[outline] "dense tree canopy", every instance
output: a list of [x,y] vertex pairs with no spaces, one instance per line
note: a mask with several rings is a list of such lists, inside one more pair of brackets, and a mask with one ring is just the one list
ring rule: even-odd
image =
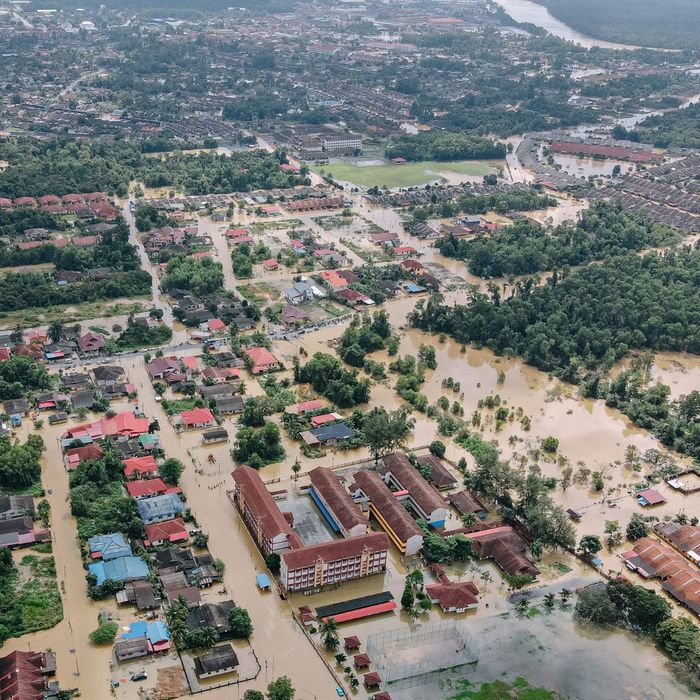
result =
[[315,391],[325,396],[339,407],[351,407],[357,404],[366,403],[370,396],[370,381],[365,379],[359,380],[356,372],[351,372],[343,368],[341,362],[333,356],[323,353],[316,353],[310,361],[304,366],[295,367],[295,380],[300,383],[308,383],[312,385]]
[[504,145],[483,137],[454,132],[436,131],[425,131],[418,134],[402,136],[394,140],[386,150],[386,157],[391,158],[400,157],[410,161],[432,160],[441,161],[476,159],[500,159],[505,157],[506,150]]
[[532,279],[517,283],[510,298],[503,301],[497,288],[492,288],[490,296],[475,294],[469,304],[447,307],[440,296],[433,297],[425,305],[420,302],[409,318],[414,326],[436,332],[448,333],[459,342],[485,345],[498,353],[522,356],[526,362],[546,371],[551,371],[569,381],[578,381],[582,367],[610,366],[633,349],[683,350],[700,353],[700,286],[697,281],[700,270],[700,252],[685,248],[674,253],[620,256],[595,265],[591,265],[539,286]]
[[176,289],[188,290],[199,296],[205,296],[223,289],[223,273],[222,264],[210,258],[196,258],[181,256],[175,256],[169,262],[161,284],[162,290],[169,291]]
[[576,224],[568,222],[551,230],[527,219],[519,221],[487,236],[465,239],[447,236],[437,241],[436,246],[443,255],[468,261],[470,272],[481,277],[496,277],[527,274],[569,266],[580,265],[587,262],[625,253],[678,242],[680,238],[678,233],[666,226],[626,212],[611,204],[599,203],[584,213]]

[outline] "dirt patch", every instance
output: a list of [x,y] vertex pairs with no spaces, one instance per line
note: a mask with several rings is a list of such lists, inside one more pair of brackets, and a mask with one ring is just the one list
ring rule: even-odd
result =
[[152,700],[169,700],[173,698],[178,698],[189,694],[189,689],[187,685],[185,675],[181,666],[171,666],[173,667],[159,668],[157,671],[157,682],[152,696]]

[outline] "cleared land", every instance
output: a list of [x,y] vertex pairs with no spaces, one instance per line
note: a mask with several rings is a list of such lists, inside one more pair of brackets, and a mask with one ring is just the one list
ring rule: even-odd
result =
[[442,177],[444,173],[452,173],[480,177],[497,171],[502,164],[500,161],[451,161],[447,162],[427,161],[421,161],[396,165],[392,164],[359,166],[349,162],[329,164],[317,169],[330,175],[337,180],[346,181],[362,187],[384,186],[391,187],[409,187],[428,183]]

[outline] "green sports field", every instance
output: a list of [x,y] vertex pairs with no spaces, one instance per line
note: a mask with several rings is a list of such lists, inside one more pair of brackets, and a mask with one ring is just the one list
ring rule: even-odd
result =
[[333,163],[315,168],[316,172],[328,174],[336,180],[349,182],[362,187],[385,186],[391,188],[416,186],[428,183],[444,176],[444,174],[451,173],[480,177],[497,171],[502,161],[463,161],[445,162],[423,161],[421,162],[410,162],[400,165],[391,164],[358,166],[351,162]]

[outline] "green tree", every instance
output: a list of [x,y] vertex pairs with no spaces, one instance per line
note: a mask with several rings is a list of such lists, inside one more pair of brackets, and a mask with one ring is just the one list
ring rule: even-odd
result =
[[180,478],[184,470],[184,464],[179,460],[175,458],[167,458],[159,468],[159,473],[161,477],[166,483],[175,485],[179,484]]
[[247,639],[252,635],[253,627],[249,614],[246,609],[239,607],[235,607],[230,612],[228,616],[228,621],[231,626],[233,638],[243,638]]
[[649,531],[649,527],[643,515],[636,513],[632,515],[632,516],[626,528],[626,536],[629,540],[634,541],[639,539],[648,535]]
[[430,443],[429,450],[432,454],[439,458],[444,458],[446,450],[445,443],[439,440],[436,440]]
[[294,476],[294,480],[296,481],[298,477],[298,475],[301,471],[302,467],[298,459],[298,457],[292,465],[291,470],[293,472]]
[[50,323],[47,330],[47,334],[49,338],[52,342],[56,343],[60,341],[63,335],[63,328],[62,324],[60,320],[56,319]]
[[97,629],[90,633],[89,638],[92,643],[96,645],[104,645],[113,643],[118,630],[118,626],[116,622],[107,621],[107,622],[101,623]]
[[403,407],[389,413],[383,407],[375,407],[365,415],[362,430],[362,436],[376,462],[384,455],[403,448],[411,436],[416,421],[409,414],[408,410]]
[[243,700],[265,700],[265,695],[260,691],[250,689],[246,690],[243,696]]
[[415,601],[415,597],[411,586],[408,584],[405,585],[401,599],[401,605],[403,609],[407,611],[412,609]]
[[295,690],[290,679],[286,676],[282,676],[268,684],[267,688],[268,700],[293,700],[295,694]]
[[615,624],[618,618],[618,609],[611,600],[604,586],[594,586],[584,589],[579,593],[575,608],[575,614],[579,619],[603,626]]
[[542,440],[541,445],[542,450],[548,453],[552,454],[556,452],[558,448],[559,444],[559,440],[553,436],[549,436]]
[[594,535],[585,535],[581,537],[578,547],[578,551],[585,557],[591,557],[596,554],[602,549],[602,545],[598,536]]

